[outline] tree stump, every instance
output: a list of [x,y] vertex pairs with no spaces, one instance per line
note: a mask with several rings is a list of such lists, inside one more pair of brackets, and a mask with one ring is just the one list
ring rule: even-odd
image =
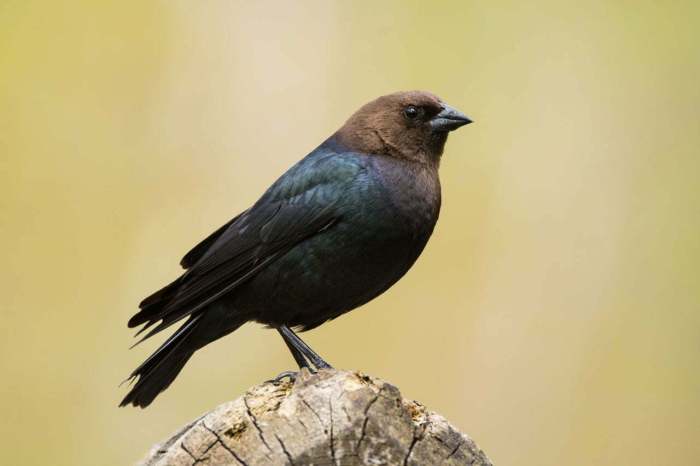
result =
[[189,424],[163,443],[155,446],[140,464],[144,466],[217,465],[331,465],[335,466],[368,465],[461,465],[485,466],[493,464],[470,438],[456,430],[441,416],[431,412],[417,402],[403,399],[395,386],[360,373],[335,370],[321,370],[315,374],[303,369],[294,382],[287,380],[264,383],[251,389],[242,397],[223,404]]

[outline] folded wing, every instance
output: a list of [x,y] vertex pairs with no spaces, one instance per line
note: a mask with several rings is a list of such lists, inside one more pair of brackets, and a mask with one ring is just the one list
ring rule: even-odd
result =
[[262,269],[301,242],[325,230],[340,219],[342,210],[338,208],[345,192],[364,168],[356,160],[333,154],[319,154],[313,153],[280,178],[254,206],[229,222],[192,249],[183,259],[182,266],[189,268],[180,278],[142,301],[139,312],[128,321],[129,328],[145,324],[139,333],[155,325],[140,342],[184,318],[202,311],[210,304],[231,292]]

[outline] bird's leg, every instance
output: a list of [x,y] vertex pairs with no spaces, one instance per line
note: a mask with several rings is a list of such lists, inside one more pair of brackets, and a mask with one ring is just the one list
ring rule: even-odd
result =
[[[278,328],[277,329],[278,331],[283,338],[287,346],[299,367],[301,369],[306,368],[313,372],[313,369],[302,353],[289,342],[282,331]],[[284,371],[272,379],[266,381],[268,382],[277,383],[285,378],[289,378],[293,383],[297,376],[298,372],[292,371]]]
[[296,348],[285,335],[281,329],[277,328],[278,331],[282,337],[296,362],[300,369],[305,368],[311,369],[309,363],[304,356],[303,353]]
[[[317,369],[322,369],[333,368],[317,354],[286,325],[282,325],[276,328],[285,341],[295,359],[301,368],[309,366],[304,357]],[[300,359],[304,360],[304,366],[300,361]]]

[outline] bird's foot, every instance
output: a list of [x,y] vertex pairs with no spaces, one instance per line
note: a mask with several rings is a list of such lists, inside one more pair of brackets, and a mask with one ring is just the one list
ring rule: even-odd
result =
[[294,383],[299,373],[295,371],[284,371],[279,374],[275,377],[266,381],[265,383],[270,383],[277,384],[281,382],[286,378],[288,378],[290,382]]

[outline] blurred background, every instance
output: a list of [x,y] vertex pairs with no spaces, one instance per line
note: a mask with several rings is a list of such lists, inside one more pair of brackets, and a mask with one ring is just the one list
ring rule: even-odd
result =
[[118,2],[1,0],[0,7],[0,231],[2,245],[0,352],[0,464],[129,464],[189,420],[294,365],[280,337],[253,324],[197,353],[170,389],[146,410],[116,407],[127,389],[117,384],[158,345],[156,340],[129,351],[133,332],[125,327],[140,299],[180,274],[178,259],[199,240],[249,205],[288,167],[337,129],[356,108],[377,96],[401,89],[429,89],[476,120],[450,137],[441,169],[444,204],[435,234],[413,271],[378,300],[303,336],[336,367],[361,370],[390,381],[473,437],[497,464],[526,466],[694,464],[700,456],[700,290],[700,52],[700,3],[639,1],[363,2],[122,1]]

